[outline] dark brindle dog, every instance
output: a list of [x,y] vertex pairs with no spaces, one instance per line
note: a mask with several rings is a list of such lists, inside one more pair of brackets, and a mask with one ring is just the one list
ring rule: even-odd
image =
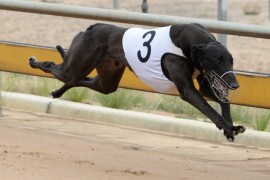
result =
[[[126,66],[127,66],[144,82],[159,92],[168,93],[172,93],[176,90],[180,93],[180,97],[198,109],[214,122],[217,127],[224,130],[224,134],[228,140],[233,141],[234,136],[245,131],[244,126],[234,126],[230,113],[229,96],[233,90],[237,89],[239,85],[233,72],[233,58],[227,49],[223,46],[202,26],[198,24],[174,25],[166,27],[148,30],[136,28],[126,29],[111,25],[103,24],[96,24],[87,28],[85,32],[80,32],[74,39],[67,53],[60,46],[56,46],[63,59],[63,63],[58,65],[53,62],[39,62],[33,58],[28,59],[31,67],[40,69],[45,72],[53,74],[56,78],[65,83],[61,88],[51,93],[54,98],[62,96],[69,88],[82,86],[90,88],[101,93],[108,94],[114,92],[117,88]],[[219,103],[222,111],[222,115],[216,112],[206,101],[203,96],[207,97]],[[96,68],[98,75],[92,78],[87,77],[90,72]],[[196,78],[200,87],[199,92],[194,86],[193,79]]]

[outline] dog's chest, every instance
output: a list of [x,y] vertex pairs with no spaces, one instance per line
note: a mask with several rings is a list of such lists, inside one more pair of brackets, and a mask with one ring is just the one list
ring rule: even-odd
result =
[[184,56],[182,50],[174,45],[170,37],[170,31],[171,25],[166,27],[160,28],[147,30],[138,28],[132,28],[127,30],[124,35],[122,43],[126,58],[130,66],[134,72],[139,78],[143,82],[157,91],[164,93],[168,93],[177,92],[176,88],[173,82],[169,80],[164,76],[161,65],[161,59],[164,54],[169,53],[175,54],[179,56]]

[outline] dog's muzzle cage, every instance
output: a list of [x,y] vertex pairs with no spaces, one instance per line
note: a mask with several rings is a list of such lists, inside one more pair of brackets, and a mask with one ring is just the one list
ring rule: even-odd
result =
[[226,74],[233,73],[234,76],[236,76],[234,72],[235,71],[228,71],[223,74],[224,75],[219,76],[215,71],[211,70],[209,71],[203,70],[203,73],[204,77],[208,82],[211,89],[214,94],[221,102],[226,103],[230,103],[230,101],[236,98],[239,93],[239,88],[233,88],[228,85],[223,78]]

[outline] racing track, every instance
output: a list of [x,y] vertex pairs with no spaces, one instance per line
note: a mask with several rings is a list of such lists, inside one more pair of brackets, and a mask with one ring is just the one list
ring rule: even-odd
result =
[[200,141],[195,139],[156,132],[129,128],[107,124],[103,124],[95,122],[71,119],[45,114],[8,109],[2,109],[5,116],[0,119],[0,179],[73,179],[209,179],[243,179],[247,180],[262,179],[268,179],[270,175],[270,150],[242,146],[234,144],[221,144],[204,141]]

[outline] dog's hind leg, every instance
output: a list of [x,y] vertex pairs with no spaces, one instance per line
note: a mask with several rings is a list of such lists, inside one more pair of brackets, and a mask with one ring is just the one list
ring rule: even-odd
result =
[[120,62],[110,61],[108,61],[108,62],[100,64],[96,69],[98,75],[92,78],[88,77],[86,77],[78,82],[73,84],[68,83],[64,84],[61,88],[50,93],[53,98],[56,98],[61,97],[65,92],[71,88],[76,87],[86,87],[98,92],[105,94],[108,94],[114,92],[118,87],[120,81],[125,69],[125,64],[121,64]]
[[119,62],[112,61],[108,61],[108,62],[100,64],[96,69],[98,74],[96,77],[92,78],[86,78],[78,82],[78,86],[88,87],[89,88],[96,91],[104,94],[108,94],[113,92],[117,90],[118,86],[124,72],[126,65]]
[[62,87],[56,90],[51,92],[50,95],[50,96],[54,98],[58,98],[62,96],[65,92],[71,88],[73,87],[65,84],[62,86]]
[[[80,86],[78,84],[76,85],[70,86],[72,85],[64,84],[62,87],[56,90],[51,92],[50,94],[53,98],[57,98],[61,97],[64,93],[70,89],[71,88]],[[84,81],[90,81],[93,79],[91,78],[85,78]]]
[[[32,68],[35,68],[40,69],[47,73],[51,73],[53,75],[58,79],[60,79],[60,80],[64,78],[62,74],[61,73],[61,68],[62,64],[60,64],[58,65],[53,62],[46,61],[44,62],[40,62],[33,57],[30,57],[29,59],[29,63]],[[66,54],[63,48],[59,45],[57,45],[56,48],[60,54],[64,62]]]
[[58,79],[62,81],[66,80],[64,79],[66,78],[62,75],[61,71],[61,68],[62,64],[60,64],[58,65],[53,62],[46,61],[44,62],[40,62],[35,59],[37,58],[32,57],[30,58],[29,59],[29,63],[32,68],[35,68],[40,69],[45,72],[48,73],[52,74],[53,75]]
[[113,61],[108,61],[108,62],[100,64],[96,69],[98,74],[96,77],[92,78],[88,78],[83,80],[78,83],[79,86],[87,87],[98,92],[105,94],[109,94],[117,90],[118,86],[124,72],[126,65],[122,63]]

